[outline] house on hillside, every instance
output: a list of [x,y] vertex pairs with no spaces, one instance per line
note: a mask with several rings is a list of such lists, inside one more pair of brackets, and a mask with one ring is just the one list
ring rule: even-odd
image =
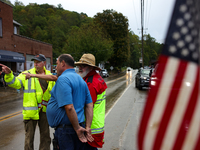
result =
[[48,70],[52,70],[53,59],[52,54],[52,46],[51,44],[40,41],[27,37],[20,35],[19,29],[22,25],[13,19],[13,7],[1,1],[0,2],[0,63],[4,64],[10,67],[13,71],[14,72],[27,70],[33,67],[34,67],[34,62],[30,60],[36,55],[39,54],[43,54],[47,57],[46,63],[46,67]]

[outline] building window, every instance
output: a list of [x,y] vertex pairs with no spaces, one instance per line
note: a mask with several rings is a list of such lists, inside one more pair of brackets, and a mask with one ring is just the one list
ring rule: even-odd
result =
[[2,18],[0,18],[0,37],[2,37]]
[[14,34],[17,34],[17,26],[14,26]]

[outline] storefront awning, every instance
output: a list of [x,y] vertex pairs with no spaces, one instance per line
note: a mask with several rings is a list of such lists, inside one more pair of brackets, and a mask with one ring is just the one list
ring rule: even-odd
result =
[[23,56],[19,53],[5,50],[0,50],[0,61],[13,62],[25,62],[25,57]]

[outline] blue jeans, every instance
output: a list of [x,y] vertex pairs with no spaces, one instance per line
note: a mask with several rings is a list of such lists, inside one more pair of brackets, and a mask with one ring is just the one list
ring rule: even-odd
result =
[[55,131],[55,139],[57,139],[59,147],[59,150],[85,150],[85,144],[87,143],[82,143],[79,139],[73,127],[64,126],[63,124],[63,127],[57,128]]
[[85,145],[85,150],[99,150],[95,147],[90,146],[87,142]]

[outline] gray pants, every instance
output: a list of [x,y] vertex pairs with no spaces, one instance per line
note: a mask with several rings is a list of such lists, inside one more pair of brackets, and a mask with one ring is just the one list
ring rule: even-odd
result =
[[49,127],[46,115],[46,113],[42,112],[40,112],[39,115],[40,120],[24,120],[25,136],[25,141],[24,150],[34,150],[34,139],[35,131],[37,123],[38,123],[39,128],[40,132],[40,143],[39,150],[50,150],[50,145],[51,141]]

